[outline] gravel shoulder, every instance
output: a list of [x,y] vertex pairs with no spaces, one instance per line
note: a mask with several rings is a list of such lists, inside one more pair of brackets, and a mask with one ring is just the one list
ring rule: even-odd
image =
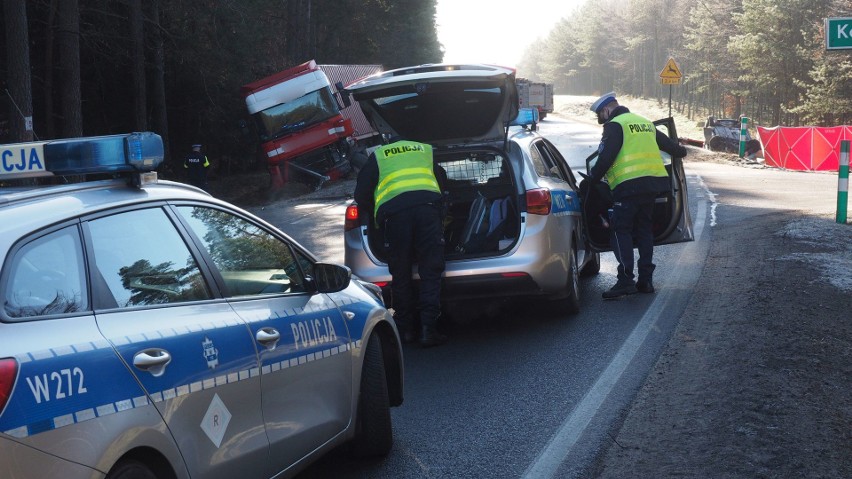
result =
[[790,258],[819,254],[852,256],[847,228],[846,247],[810,243],[786,232],[791,217],[770,213],[741,224],[721,225],[713,229],[712,247],[695,293],[670,341],[645,382],[606,454],[601,458],[596,478],[650,477],[852,477],[852,403],[848,400],[852,371],[852,325],[850,292],[824,282],[817,264]]

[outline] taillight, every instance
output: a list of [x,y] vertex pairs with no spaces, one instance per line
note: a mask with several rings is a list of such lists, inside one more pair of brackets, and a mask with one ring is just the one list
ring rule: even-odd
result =
[[532,190],[527,190],[526,192],[527,212],[531,214],[542,215],[547,215],[550,213],[552,201],[551,200],[551,194],[549,189],[536,189]]
[[348,231],[358,227],[359,225],[359,213],[357,204],[353,203],[346,208],[345,212],[345,216],[344,231]]
[[17,374],[17,360],[10,358],[6,358],[4,359],[0,359],[0,412],[2,412],[8,400],[11,396]]

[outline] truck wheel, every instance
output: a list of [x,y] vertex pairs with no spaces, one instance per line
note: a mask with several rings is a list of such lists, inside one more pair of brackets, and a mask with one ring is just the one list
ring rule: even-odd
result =
[[392,448],[393,440],[388,391],[382,349],[382,343],[377,334],[371,334],[365,352],[365,358],[361,378],[356,423],[356,431],[352,449],[353,454],[358,457],[386,456]]

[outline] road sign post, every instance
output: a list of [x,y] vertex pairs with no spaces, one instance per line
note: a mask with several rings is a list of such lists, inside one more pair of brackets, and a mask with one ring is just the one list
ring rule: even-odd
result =
[[682,76],[680,69],[676,63],[674,58],[670,57],[660,74],[661,83],[664,85],[669,85],[669,118],[671,116],[672,85],[680,84]]
[[843,49],[852,49],[852,17],[842,17],[838,18],[825,18],[826,49],[830,50]]
[[841,150],[838,177],[838,196],[837,204],[836,223],[845,224],[847,220],[848,192],[849,180],[849,170],[850,140],[843,140],[841,143]]
[[739,150],[739,157],[742,158],[745,156],[746,145],[746,141],[748,118],[744,116],[740,119],[741,123],[740,135]]

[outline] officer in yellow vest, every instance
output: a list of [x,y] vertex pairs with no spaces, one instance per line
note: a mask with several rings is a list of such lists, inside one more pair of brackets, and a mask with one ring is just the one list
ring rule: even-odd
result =
[[[589,173],[593,183],[605,178],[612,192],[614,202],[611,212],[610,224],[612,249],[618,262],[616,284],[602,294],[604,299],[612,299],[638,292],[654,293],[653,274],[655,267],[653,260],[653,241],[652,218],[655,199],[659,194],[670,189],[670,181],[660,154],[660,149],[675,157],[686,157],[687,150],[662,132],[658,131],[652,122],[631,112],[625,107],[618,104],[614,91],[597,98],[590,109],[597,114],[599,124],[604,125],[597,161]],[[634,240],[639,253],[638,268],[638,280],[634,281]]]
[[[436,176],[431,145],[394,138],[394,142],[379,147],[371,154],[358,176],[354,196],[361,212],[371,212],[376,227],[383,231],[389,271],[393,277],[391,287],[394,318],[406,343],[418,340],[416,324],[419,311],[420,332],[419,341],[423,347],[437,346],[448,339],[436,329],[440,313],[441,278],[444,268],[444,244],[441,211],[442,190],[439,184],[440,173]],[[416,256],[419,276],[419,297],[415,298],[411,270]]]
[[189,183],[202,189],[207,190],[207,170],[210,164],[206,156],[201,152],[202,144],[194,144],[190,153],[185,157],[183,165],[187,172]]

